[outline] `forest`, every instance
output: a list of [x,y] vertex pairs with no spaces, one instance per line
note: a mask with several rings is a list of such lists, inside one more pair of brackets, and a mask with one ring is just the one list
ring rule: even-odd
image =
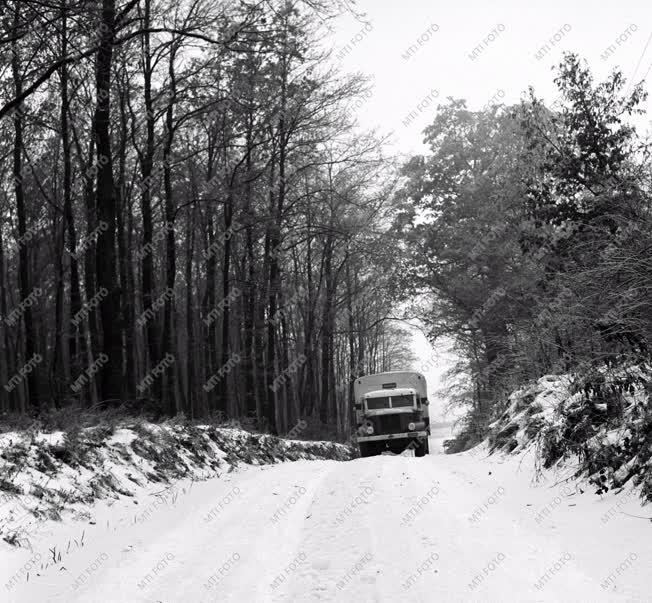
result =
[[389,285],[396,265],[384,240],[396,174],[389,170],[382,137],[356,130],[353,107],[369,90],[364,76],[340,74],[322,40],[329,22],[345,8],[333,1],[215,1],[22,0],[3,3],[0,90],[0,382],[0,408],[3,413],[36,415],[63,408],[94,409],[121,406],[159,416],[232,419],[275,433],[287,433],[301,417],[311,417],[311,429],[340,435],[350,431],[349,392],[352,376],[399,366],[410,353],[400,324],[392,320],[394,304]]
[[414,365],[408,330],[401,319],[418,316],[432,342],[451,340],[459,361],[452,376],[451,402],[469,407],[459,447],[478,441],[489,423],[504,410],[507,394],[522,383],[546,374],[571,374],[588,401],[577,422],[613,420],[622,412],[622,393],[649,383],[651,247],[649,143],[636,129],[646,95],[643,84],[629,83],[618,70],[599,83],[581,58],[567,53],[553,74],[560,98],[549,107],[530,89],[512,106],[491,103],[474,112],[461,99],[443,99],[423,134],[428,151],[401,163],[388,149],[387,136],[358,128],[355,111],[372,87],[369,76],[341,72],[326,39],[330,23],[352,7],[333,0],[193,1],[144,0],[25,0],[3,3],[0,49],[0,382],[0,408],[4,415],[37,415],[61,408],[94,409],[122,406],[163,417],[236,419],[257,429],[284,434],[305,418],[312,434],[346,439],[351,431],[351,388],[356,376]]
[[[625,439],[626,453],[649,455],[651,415],[649,405],[651,367],[652,305],[650,141],[637,133],[647,96],[643,83],[630,84],[617,69],[603,81],[596,81],[587,63],[574,54],[567,52],[553,74],[559,98],[550,108],[529,89],[518,105],[507,107],[494,105],[478,112],[470,111],[463,100],[448,99],[424,133],[429,153],[413,157],[403,168],[395,231],[405,238],[402,280],[423,295],[414,312],[421,314],[432,338],[451,337],[458,352],[450,395],[468,408],[463,431],[450,446],[461,450],[483,439],[489,425],[506,410],[510,392],[545,375],[570,375],[573,393],[581,392],[583,401],[559,419],[568,427],[557,446],[579,454],[600,425],[632,430]],[[603,448],[605,458],[624,453]],[[624,395],[639,395],[633,407]]]

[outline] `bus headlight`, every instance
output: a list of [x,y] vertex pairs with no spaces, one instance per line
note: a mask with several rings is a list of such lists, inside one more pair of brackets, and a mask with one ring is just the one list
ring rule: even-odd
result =
[[368,435],[372,435],[374,433],[374,429],[372,425],[368,425],[366,428],[366,431]]
[[408,425],[408,430],[410,431],[414,431],[416,426],[414,422],[410,422]]

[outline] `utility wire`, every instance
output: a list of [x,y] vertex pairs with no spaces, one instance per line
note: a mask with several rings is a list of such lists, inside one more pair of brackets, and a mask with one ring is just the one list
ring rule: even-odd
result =
[[[649,45],[652,40],[652,31],[649,36],[641,54],[639,58],[633,73],[630,78],[626,92],[627,93],[631,87],[634,80],[636,74]],[[649,68],[645,75],[642,79],[646,79],[645,78],[651,69]],[[652,63],[651,66],[652,68]]]

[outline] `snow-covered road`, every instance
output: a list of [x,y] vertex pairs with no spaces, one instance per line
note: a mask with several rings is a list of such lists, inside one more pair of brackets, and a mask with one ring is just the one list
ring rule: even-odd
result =
[[[69,551],[62,563],[10,591],[9,600],[25,602],[213,602],[350,601],[367,602],[424,601],[652,601],[652,523],[625,514],[649,516],[634,497],[625,493],[599,498],[589,489],[582,495],[573,484],[556,483],[551,474],[544,483],[533,484],[533,457],[488,457],[481,450],[457,455],[441,455],[441,439],[450,432],[444,424],[431,439],[432,454],[422,459],[406,456],[382,456],[346,462],[302,461],[252,468],[178,490],[178,494],[164,504],[127,501],[96,509],[95,525],[86,525],[85,546]],[[64,548],[75,524],[66,521],[52,537]]]

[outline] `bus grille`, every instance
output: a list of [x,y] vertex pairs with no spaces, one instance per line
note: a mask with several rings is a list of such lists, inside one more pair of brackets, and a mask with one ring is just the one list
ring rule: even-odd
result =
[[370,417],[374,426],[374,434],[377,435],[399,433],[403,433],[408,431],[407,425],[412,421],[419,420],[412,414],[403,413],[399,414],[393,414],[381,415]]

